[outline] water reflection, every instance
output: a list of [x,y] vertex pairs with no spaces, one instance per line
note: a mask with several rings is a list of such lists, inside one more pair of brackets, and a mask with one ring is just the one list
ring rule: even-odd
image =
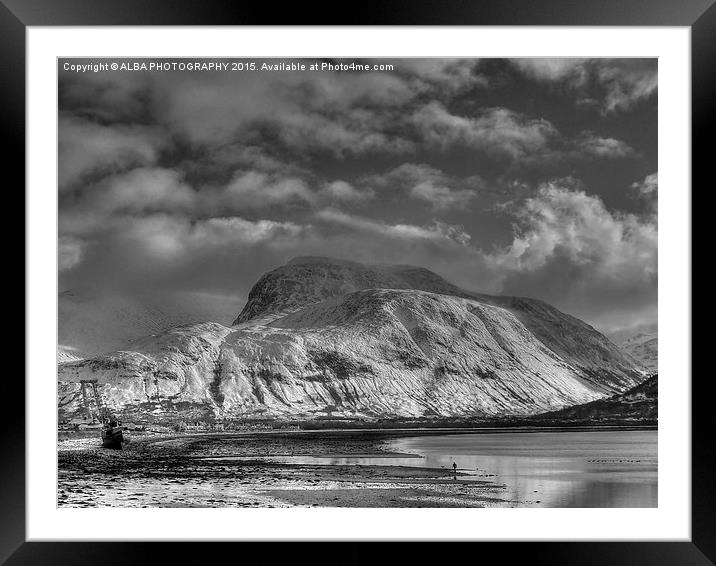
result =
[[389,449],[397,451],[425,455],[425,466],[450,466],[454,460],[460,469],[496,474],[500,482],[507,484],[510,502],[517,506],[574,507],[657,507],[657,435],[656,431],[607,431],[603,432],[565,432],[485,434],[406,438],[389,442]]

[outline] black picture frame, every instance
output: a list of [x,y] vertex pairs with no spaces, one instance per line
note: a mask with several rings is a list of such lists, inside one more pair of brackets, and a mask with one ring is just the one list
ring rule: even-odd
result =
[[[607,26],[690,26],[692,42],[692,155],[693,186],[706,181],[712,159],[709,142],[714,130],[713,102],[716,98],[716,0],[483,0],[470,3],[458,0],[367,1],[345,11],[346,5],[325,6],[296,3],[278,7],[268,3],[246,3],[217,0],[123,0],[0,0],[0,126],[5,147],[5,169],[14,180],[13,190],[25,185],[25,34],[27,26],[248,25],[522,25]],[[711,423],[709,387],[710,376],[692,373],[692,542],[570,542],[478,543],[480,562],[497,553],[509,562],[524,556],[532,564],[716,564],[716,487],[716,462]],[[24,384],[14,372],[3,379],[3,396],[13,400],[14,414],[6,415],[0,437],[0,563],[11,564],[80,564],[98,562],[109,564],[174,560],[193,563],[207,561],[214,552],[226,552],[228,544],[192,543],[139,543],[25,542],[25,437]],[[362,552],[340,553],[342,563],[386,556],[381,551],[367,548]],[[333,550],[313,550],[304,545],[291,550],[295,559],[335,555]],[[426,556],[420,544],[401,551],[403,561]],[[250,550],[276,557],[276,549],[267,550],[264,543],[249,543],[262,547]],[[456,558],[463,550],[451,549],[441,559]],[[351,22],[339,21],[340,13],[351,13]],[[694,244],[701,239],[692,231]]]

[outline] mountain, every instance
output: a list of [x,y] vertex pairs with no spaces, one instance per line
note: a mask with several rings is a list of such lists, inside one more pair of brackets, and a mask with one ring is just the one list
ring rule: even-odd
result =
[[261,277],[249,294],[248,300],[231,327],[216,323],[185,325],[132,342],[131,348],[59,365],[59,379],[62,384],[61,412],[70,415],[80,409],[79,380],[96,379],[107,403],[117,411],[159,418],[248,418],[271,417],[306,419],[333,417],[351,418],[530,415],[603,398],[627,390],[644,379],[644,369],[592,327],[538,300],[482,295],[459,288],[426,269],[410,266],[379,266],[322,258],[298,258]]
[[437,294],[466,298],[509,311],[538,339],[547,345],[553,352],[574,364],[587,376],[594,372],[595,381],[616,389],[629,385],[622,377],[634,370],[634,361],[625,356],[607,338],[579,319],[566,314],[540,300],[516,297],[484,295],[462,289],[425,268],[406,265],[368,265],[356,262],[318,257],[299,257],[261,277],[250,291],[246,305],[233,322],[235,326],[245,323],[267,323],[311,304],[342,296],[355,291],[370,289],[406,289],[427,291]]
[[658,417],[658,375],[655,374],[648,379],[623,393],[612,396],[608,398],[587,403],[540,415],[534,418],[540,420],[557,421],[561,423],[582,424],[616,423],[623,424],[656,424]]
[[646,368],[652,372],[658,371],[658,333],[655,331],[651,332],[641,332],[629,337],[618,343],[621,349],[640,362]]
[[261,317],[281,315],[311,303],[317,303],[326,299],[342,296],[355,291],[374,288],[391,289],[409,289],[429,291],[437,293],[460,296],[467,292],[449,283],[435,273],[420,267],[400,265],[367,265],[346,260],[318,257],[299,257],[292,260],[285,265],[263,275],[250,291],[246,305],[233,322],[234,325],[250,321]]
[[232,300],[222,296],[197,293],[177,292],[147,292],[130,294],[83,288],[64,291],[58,294],[58,307],[59,361],[70,361],[74,359],[91,357],[115,350],[131,348],[132,341],[147,335],[160,333],[180,325],[210,321],[228,324],[232,315],[226,309],[232,305]]

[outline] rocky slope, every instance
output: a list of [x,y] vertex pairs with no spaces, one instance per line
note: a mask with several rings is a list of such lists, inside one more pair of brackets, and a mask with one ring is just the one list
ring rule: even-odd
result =
[[643,369],[590,326],[542,302],[523,298],[484,296],[461,289],[425,269],[408,266],[371,266],[322,258],[300,258],[263,276],[252,289],[246,305],[231,327],[210,323],[184,326],[134,342],[131,349],[60,364],[61,413],[71,415],[80,409],[79,380],[96,379],[108,404],[118,411],[168,418],[242,418],[275,417],[303,419],[340,416],[348,418],[529,415],[595,400],[625,391],[644,379]]
[[655,330],[654,332],[647,332],[639,333],[624,340],[618,343],[621,349],[641,363],[648,370],[652,372],[658,371],[658,334]]

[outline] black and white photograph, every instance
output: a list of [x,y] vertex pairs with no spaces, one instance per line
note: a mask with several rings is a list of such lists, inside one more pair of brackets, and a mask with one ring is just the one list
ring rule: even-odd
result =
[[525,58],[62,58],[58,59],[58,235],[57,382],[46,381],[57,388],[57,507],[380,508],[658,508],[658,58]]

